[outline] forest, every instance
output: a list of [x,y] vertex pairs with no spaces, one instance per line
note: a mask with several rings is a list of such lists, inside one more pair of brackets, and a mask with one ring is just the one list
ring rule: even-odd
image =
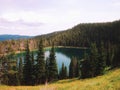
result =
[[[56,32],[44,35],[37,36],[29,39],[12,40],[4,41],[0,42],[0,78],[1,78],[0,82],[1,84],[12,85],[36,85],[43,84],[47,82],[53,82],[60,79],[73,78],[77,77],[78,79],[83,78],[81,79],[95,77],[104,74],[106,70],[111,69],[113,69],[117,67],[120,67],[120,54],[119,56],[120,50],[120,22],[118,19],[118,21],[103,23],[88,23],[80,24],[70,29],[64,31]],[[90,51],[89,55],[85,50],[84,54],[84,58],[80,60],[79,60],[75,57],[72,58],[70,63],[69,70],[69,74],[67,74],[67,70],[63,62],[60,72],[58,72],[58,70],[55,55],[54,46],[60,46],[83,47],[87,47]],[[19,66],[17,67],[15,61],[10,60],[11,58],[9,57],[13,57],[16,53],[22,52],[23,50],[25,53],[25,61],[23,65],[22,63],[22,59],[20,59]],[[51,49],[49,57],[48,57],[46,61],[44,57],[44,52],[43,48],[47,47],[51,45]],[[34,53],[32,53],[33,50],[37,50],[37,59],[33,59]]]
[[[101,40],[105,45],[105,47],[109,46],[118,45],[120,41],[119,39],[120,37],[120,22],[118,19],[118,21],[102,23],[84,23],[77,25],[70,29],[63,31],[55,32],[48,34],[37,36],[36,36],[32,38],[28,39],[29,43],[30,50],[38,49],[37,48],[39,39],[42,38],[43,38],[43,43],[45,47],[50,46],[51,46],[54,41],[54,43],[55,46],[71,46],[86,47],[90,47],[90,43],[95,42],[99,47]],[[12,52],[24,51],[25,49],[25,43],[26,39],[21,39],[19,40],[11,40],[0,42],[0,54]]]

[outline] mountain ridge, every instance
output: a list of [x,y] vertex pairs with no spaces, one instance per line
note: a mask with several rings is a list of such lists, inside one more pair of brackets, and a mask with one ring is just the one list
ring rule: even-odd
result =
[[[105,47],[107,48],[110,44],[111,48],[115,46],[115,45],[118,46],[120,42],[120,20],[115,20],[117,21],[102,23],[81,23],[69,29],[63,31],[59,31],[46,34],[40,35],[35,36],[27,39],[29,42],[29,46],[30,50],[34,50],[37,49],[38,45],[39,39],[43,38],[43,43],[45,47],[49,47],[50,46],[54,43],[55,46],[66,46],[83,47],[90,47],[91,43],[96,43],[99,48],[100,43],[103,42]],[[18,39],[20,40],[8,40],[4,42],[0,42],[0,52],[1,54],[6,52],[6,53],[14,51],[23,51],[25,50],[26,40],[22,39],[23,40]]]
[[23,35],[19,35],[15,34],[17,35],[5,34],[1,34],[0,37],[0,41],[12,40],[25,39],[32,38],[32,36]]
[[83,46],[87,47],[89,46],[91,42],[97,42],[97,44],[101,44],[100,43],[102,40],[105,44],[107,42],[114,43],[118,43],[120,40],[119,41],[120,36],[119,38],[120,32],[120,20],[115,20],[117,21],[109,22],[93,23],[81,23],[69,29],[63,31],[55,32],[47,34],[35,36],[34,39],[36,39],[45,38],[46,40],[49,44],[49,46],[50,44],[51,46],[53,41],[55,45],[68,46],[81,46],[79,47]]

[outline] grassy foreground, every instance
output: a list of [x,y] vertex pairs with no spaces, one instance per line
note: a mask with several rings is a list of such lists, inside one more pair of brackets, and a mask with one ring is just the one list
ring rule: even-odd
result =
[[71,79],[61,80],[51,84],[46,85],[34,86],[2,86],[1,84],[0,89],[1,90],[120,90],[120,69],[116,69],[111,71],[110,71],[105,74],[106,75],[96,77],[94,78],[81,80],[75,79]]

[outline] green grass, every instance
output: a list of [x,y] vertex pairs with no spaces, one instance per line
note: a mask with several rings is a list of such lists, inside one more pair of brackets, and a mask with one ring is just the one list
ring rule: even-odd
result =
[[5,86],[1,85],[0,88],[0,90],[120,90],[120,69],[116,69],[114,70],[108,71],[105,75],[96,77],[95,78],[83,79],[78,80],[77,78],[71,79],[61,80],[51,84],[46,85],[32,86]]

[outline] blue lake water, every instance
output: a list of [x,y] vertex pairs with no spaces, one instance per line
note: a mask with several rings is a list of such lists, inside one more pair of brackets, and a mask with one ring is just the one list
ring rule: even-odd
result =
[[[67,68],[67,69],[69,73],[69,65],[72,58],[73,57],[75,57],[79,60],[83,57],[85,49],[73,48],[55,48],[55,52],[56,60],[58,68],[58,71],[61,69],[62,65],[63,62],[64,64]],[[50,49],[45,49],[45,61],[48,56],[49,58],[50,50]],[[17,54],[18,62],[20,57],[22,57],[24,60],[24,54],[19,54],[18,56]],[[35,51],[34,54],[35,59],[37,55]]]

